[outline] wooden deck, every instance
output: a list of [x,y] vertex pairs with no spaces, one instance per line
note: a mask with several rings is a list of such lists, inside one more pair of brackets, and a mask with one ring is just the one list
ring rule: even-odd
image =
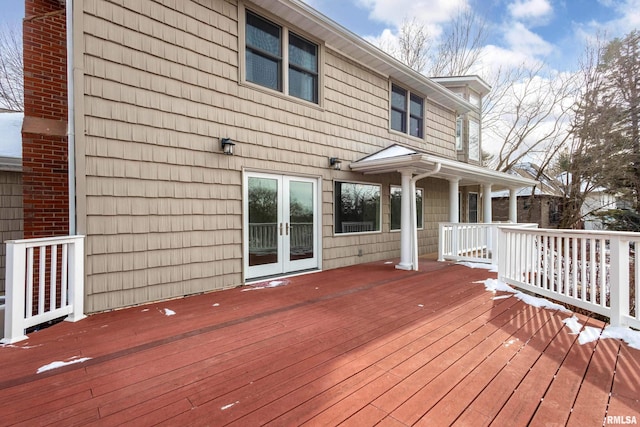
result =
[[[614,421],[640,419],[640,352],[617,340],[602,340],[581,346],[562,321],[568,314],[530,307],[514,298],[497,299],[476,281],[494,276],[492,272],[444,263],[422,261],[421,272],[396,271],[392,264],[380,262],[284,279],[284,286],[246,291],[242,288],[95,315],[74,324],[64,322],[30,335],[29,341],[0,348],[0,425],[212,425],[350,425],[355,426],[452,425],[563,425],[588,426],[602,425],[610,415]],[[38,373],[38,369],[55,361],[69,362],[81,358],[89,360]],[[603,327],[600,322],[582,317],[591,326]]]

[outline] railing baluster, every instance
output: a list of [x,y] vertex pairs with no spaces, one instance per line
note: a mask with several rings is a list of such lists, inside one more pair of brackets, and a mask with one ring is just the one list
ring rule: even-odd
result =
[[603,307],[608,307],[606,301],[607,290],[606,287],[607,276],[606,265],[606,243],[605,239],[601,239],[600,242],[600,284],[598,293],[600,298],[600,305]]
[[66,243],[62,245],[62,256],[61,265],[62,269],[61,274],[61,307],[67,306],[68,282],[68,245],[70,245]]
[[56,290],[57,280],[57,245],[51,245],[51,258],[50,281],[50,291],[49,300],[50,298],[49,310],[52,311],[56,308],[56,298],[57,294]]
[[597,266],[596,253],[597,239],[591,237],[590,242],[590,254],[589,258],[591,275],[590,273],[590,289],[589,302],[596,304],[596,295],[597,273]]
[[34,254],[34,248],[30,246],[27,250],[27,261],[26,284],[26,297],[25,312],[26,318],[31,318],[33,311],[33,276]]
[[46,262],[46,246],[39,248],[39,272],[38,295],[38,314],[44,313],[45,294],[45,290],[46,282],[45,284]]

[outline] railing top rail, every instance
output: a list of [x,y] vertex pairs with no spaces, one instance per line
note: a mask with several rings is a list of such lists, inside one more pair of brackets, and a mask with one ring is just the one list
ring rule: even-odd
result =
[[568,237],[580,237],[584,238],[587,237],[604,238],[611,237],[626,238],[629,240],[640,240],[640,233],[636,232],[607,231],[605,230],[580,230],[558,229],[544,229],[540,228],[536,229],[508,226],[501,226],[498,228],[502,229],[515,231],[523,233],[554,235],[560,235]]
[[27,247],[33,247],[51,245],[57,244],[74,243],[80,240],[84,239],[85,235],[77,235],[73,236],[60,236],[56,237],[36,238],[28,239],[8,240],[4,243],[21,244]]
[[460,222],[456,223],[446,222],[440,222],[438,226],[458,226],[462,227],[469,226],[495,227],[503,227],[524,228],[522,227],[531,228],[537,228],[539,224],[535,223],[515,223],[503,222],[481,223],[466,223]]

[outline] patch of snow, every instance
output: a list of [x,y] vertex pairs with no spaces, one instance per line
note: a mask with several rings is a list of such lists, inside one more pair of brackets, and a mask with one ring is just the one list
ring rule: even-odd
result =
[[584,344],[592,342],[596,340],[600,337],[601,332],[601,328],[589,327],[585,327],[580,334],[578,338],[579,344]]
[[418,304],[418,307],[422,308],[425,306],[422,304]]
[[74,357],[67,361],[55,361],[49,364],[43,366],[37,369],[37,374],[47,371],[55,369],[72,364],[81,363],[91,359],[90,357],[78,358]]
[[497,300],[506,299],[512,297],[512,295],[503,295],[499,296],[496,296],[491,299],[493,300]]
[[601,338],[611,338],[624,340],[630,347],[640,350],[640,331],[635,331],[629,328],[625,327],[621,327],[607,326],[601,334]]
[[484,263],[461,262],[460,262],[456,263],[459,265],[474,269],[486,269],[490,271],[491,272],[497,272],[497,265]]
[[176,312],[170,309],[166,308],[164,308],[164,314],[167,316],[172,316],[176,314]]
[[222,406],[221,409],[223,411],[229,409],[235,405],[239,403],[239,401],[238,401]]
[[281,286],[283,286],[289,283],[289,281],[287,280],[283,280],[279,281],[275,281],[265,282],[258,283],[254,285],[248,285],[241,290],[241,292],[245,292],[255,290],[259,290],[269,288],[273,288]]
[[510,339],[510,340],[505,342],[504,345],[506,347],[508,347],[514,344],[519,340],[516,339]]
[[146,308],[140,311],[145,312],[149,311],[149,308]]
[[10,348],[25,349],[29,349],[39,347],[43,345],[41,344],[33,346],[22,346],[11,344],[0,344],[0,348]]
[[571,334],[575,335],[579,334],[582,329],[583,325],[581,324],[580,323],[578,318],[575,315],[571,317],[563,319],[563,323],[571,330]]
[[572,312],[562,305],[552,302],[546,299],[529,295],[521,292],[517,292],[514,296],[524,302],[535,307],[561,311],[569,313]]
[[211,306],[215,307],[219,307],[221,305],[219,303],[215,303]]
[[393,264],[393,261],[387,261],[385,262],[383,263],[385,264]]
[[487,279],[487,280],[480,282],[485,284],[485,289],[488,291],[495,292],[499,291],[515,293],[517,292],[516,290],[505,283],[494,279]]

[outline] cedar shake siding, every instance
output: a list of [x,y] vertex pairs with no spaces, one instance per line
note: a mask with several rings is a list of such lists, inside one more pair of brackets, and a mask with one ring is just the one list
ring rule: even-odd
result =
[[[21,172],[7,171],[0,170],[0,243],[3,243],[8,240],[23,239],[23,213]],[[0,295],[5,293],[5,288],[6,244],[0,244]]]
[[[320,179],[319,214],[321,247],[320,269],[399,257],[400,233],[390,231],[390,185],[400,186],[400,174],[366,175],[349,171],[349,163],[396,143],[455,160],[455,112],[424,98],[425,139],[417,139],[389,129],[390,79],[351,59],[267,11],[235,0],[134,1],[85,0],[76,4],[74,41],[83,54],[75,56],[75,67],[83,77],[76,82],[76,126],[78,209],[78,234],[86,234],[86,311],[93,312],[242,285],[243,281],[243,175],[250,171]],[[315,104],[274,92],[241,80],[244,50],[241,40],[244,7],[305,37],[318,46],[319,104]],[[334,234],[334,181],[380,184],[382,213],[381,232],[362,234]],[[418,232],[420,253],[437,252],[437,223],[448,219],[448,181],[429,178],[416,183],[424,192],[424,229]],[[60,181],[53,188],[66,191],[66,158],[56,147],[67,138],[58,134],[59,141],[43,140],[51,166],[47,173],[59,172]],[[234,156],[222,155],[219,138],[229,138],[236,143]],[[328,157],[342,158],[342,171],[329,168]],[[66,207],[66,197],[55,195],[55,207]],[[58,92],[60,106],[66,105],[66,93]],[[54,120],[66,119],[62,106]],[[32,217],[30,231],[39,226]],[[54,211],[44,222],[57,218]],[[67,226],[61,218],[60,228]]]
[[23,30],[24,74],[24,93],[25,113],[23,127],[23,163],[24,237],[28,238],[64,235],[69,234],[67,139],[66,135],[67,123],[66,35],[65,9],[58,0],[26,0]]

